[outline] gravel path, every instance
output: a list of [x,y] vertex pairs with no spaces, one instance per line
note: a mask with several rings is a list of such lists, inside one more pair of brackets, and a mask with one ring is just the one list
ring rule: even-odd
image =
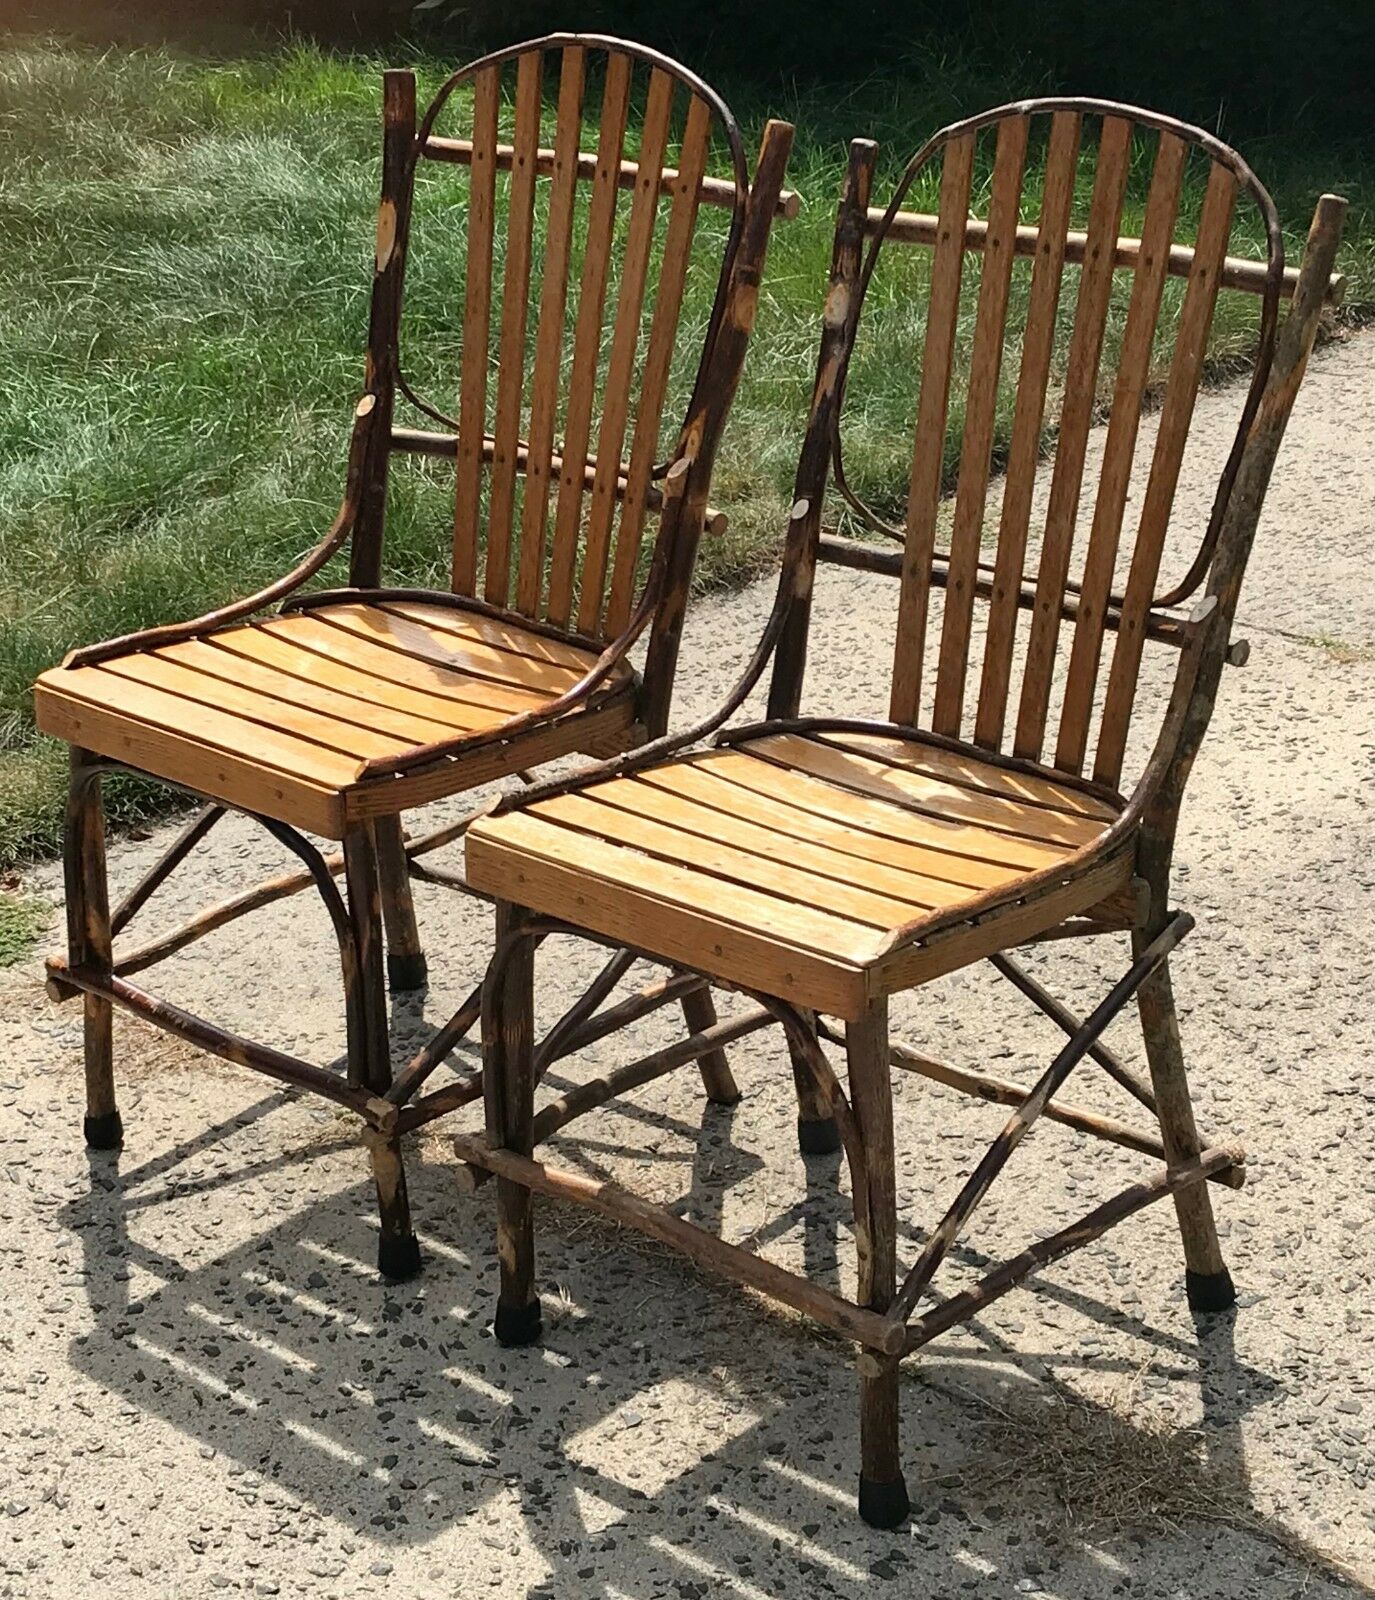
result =
[[[1375,724],[1375,588],[1370,579],[1375,423],[1375,336],[1322,352],[1290,432],[1242,606],[1252,664],[1232,673],[1185,810],[1177,897],[1201,922],[1175,966],[1203,1125],[1251,1149],[1250,1186],[1217,1198],[1241,1307],[1200,1333],[1185,1309],[1179,1241],[1167,1208],[1147,1212],[909,1363],[904,1382],[905,1461],[917,1512],[898,1533],[874,1533],[855,1518],[856,1390],[843,1348],[582,1214],[540,1208],[547,1337],[543,1351],[503,1354],[488,1332],[494,1280],[490,1194],[458,1195],[442,1134],[412,1151],[410,1188],[429,1267],[402,1291],[377,1283],[370,1183],[350,1124],[126,1021],[116,1025],[125,1153],[87,1160],[80,1143],[79,1013],[44,1001],[36,960],[0,978],[0,1111],[5,1169],[0,1232],[7,1314],[0,1328],[0,1595],[585,1596],[1042,1595],[1263,1599],[1375,1591],[1375,1273],[1371,973],[1375,968],[1375,838],[1369,803]],[[733,1114],[704,1109],[694,1075],[676,1074],[562,1141],[561,1159],[633,1181],[822,1279],[848,1279],[853,1254],[833,1170],[796,1157],[789,1075],[767,1034],[732,1052],[746,1100]],[[343,1051],[331,945],[324,915],[303,896],[244,921],[179,957],[160,986],[185,1003],[325,1062]],[[954,1279],[1025,1242],[1027,1224],[1065,1221],[1143,1170],[1140,1159],[1045,1125],[1018,1156],[954,1262]],[[903,1034],[938,1054],[1024,1078],[1047,1059],[1055,1033],[981,971],[951,978],[894,1008]],[[896,1084],[904,1229],[928,1225],[997,1124],[998,1112],[914,1079]],[[886,670],[891,590],[831,574],[818,619],[816,700],[837,710],[874,704]],[[420,890],[435,987],[395,1010],[398,1054],[442,1018],[480,973],[490,914],[480,904]],[[768,609],[767,583],[700,606],[689,626],[678,718],[713,704]],[[282,865],[277,848],[237,821],[223,827],[153,913],[167,920]],[[1117,949],[1038,956],[1037,965],[1070,1000],[1090,1005],[1122,962]],[[571,946],[542,960],[550,1013],[591,964]],[[115,881],[126,884],[165,845],[166,831],[114,851]],[[1204,437],[1223,448],[1235,397],[1219,391],[1200,402]],[[1177,522],[1207,505],[1208,471],[1188,467]],[[1111,1085],[1082,1080],[1075,1097],[1115,1107]],[[669,1037],[669,1013],[637,1030],[636,1048]],[[1123,1053],[1142,1059],[1129,1015],[1113,1029]],[[51,867],[31,887],[60,893]]]

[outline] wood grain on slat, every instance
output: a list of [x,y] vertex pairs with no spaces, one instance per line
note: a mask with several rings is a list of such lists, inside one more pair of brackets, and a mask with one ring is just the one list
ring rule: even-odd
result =
[[539,143],[542,54],[533,50],[518,58],[513,169],[510,187],[504,261],[498,383],[487,532],[484,592],[489,603],[508,604],[518,441],[520,436],[536,174],[534,157]]
[[516,608],[530,616],[538,614],[544,579],[545,539],[558,398],[560,394],[569,266],[573,232],[585,56],[581,47],[571,46],[563,51],[547,226],[543,242],[541,299],[531,386],[531,416],[521,526]]
[[429,625],[500,649],[564,667],[582,675],[594,665],[597,653],[571,642],[523,627],[516,621],[421,600],[386,600],[376,602],[375,609]]
[[931,815],[1044,843],[1076,847],[1097,838],[1103,831],[1103,822],[964,788],[906,767],[901,767],[798,735],[768,735],[751,742],[750,753],[858,791],[883,797],[898,805],[916,805]]
[[419,746],[454,736],[454,724],[400,708],[373,692],[375,682],[363,676],[363,695],[347,692],[334,685],[327,672],[318,673],[309,669],[326,665],[317,657],[298,658],[296,662],[309,670],[305,679],[273,665],[233,653],[206,640],[193,640],[158,651],[162,658],[292,704],[304,704],[338,720],[392,736],[404,745]]
[[[92,668],[43,674],[35,688],[36,721],[41,731],[144,771],[257,813],[270,815],[333,838],[342,836],[342,810],[337,789],[349,780],[358,764],[289,738],[271,744],[274,764],[264,765],[251,754],[242,738],[253,726],[230,718],[216,732],[236,748],[207,744],[183,725],[180,702],[145,688],[139,708],[114,703],[112,685],[79,679],[79,673],[100,671]],[[297,768],[296,757],[304,750],[328,762],[325,775],[307,776]]]
[[507,683],[416,657],[307,614],[273,619],[258,625],[256,630],[340,663],[367,671],[383,680],[454,700],[470,706],[493,707],[515,713],[535,709],[547,702],[547,692]]
[[660,178],[666,148],[674,88],[673,78],[656,68],[651,76],[638,160],[640,171],[634,193],[622,263],[619,295],[607,373],[597,451],[597,470],[588,514],[577,627],[584,633],[596,632],[601,614],[611,529],[617,503],[616,492],[640,332],[641,310],[653,239]]
[[[686,763],[666,769],[664,782],[658,783],[631,777],[585,791],[591,797],[670,824],[682,832],[724,842],[774,862],[781,859],[820,877],[863,888],[911,906],[946,906],[969,897],[970,887],[887,864],[883,839],[874,839],[857,829],[831,830],[822,820],[773,803],[751,804],[751,797]],[[783,814],[787,830],[771,823],[770,810]],[[839,834],[841,849],[833,842]]]
[[[304,684],[321,683],[402,715],[411,715],[459,731],[487,725],[493,718],[507,713],[447,695],[416,689],[366,669],[366,662],[350,660],[352,640],[341,640],[335,630],[324,630],[339,647],[346,660],[322,654],[296,638],[269,634],[256,627],[230,629],[213,636],[206,644],[225,655],[235,666],[245,663],[266,663]],[[482,680],[472,680],[475,700]],[[538,703],[539,696],[528,696],[527,704]]]
[[739,981],[786,998],[803,992],[811,1004],[842,1015],[853,1014],[865,991],[860,963],[874,956],[879,938],[871,928],[797,907],[785,921],[779,911],[786,903],[744,887],[733,887],[545,822],[536,813],[511,813],[498,819],[478,821],[467,834],[466,857],[468,876],[485,891],[538,911],[576,918],[579,924],[710,972],[729,971]]
[[1013,751],[1029,759],[1039,756],[1043,741],[1066,581],[1079,505],[1086,448],[1096,400],[1097,379],[1113,277],[1113,259],[1129,165],[1133,125],[1122,118],[1103,118],[1087,234],[1086,258],[1082,271],[1067,367],[1064,394]]
[[827,742],[850,748],[980,791],[1087,817],[1111,820],[1118,812],[1108,801],[1037,774],[1021,772],[979,760],[976,756],[912,740],[878,734],[823,731],[812,736]]
[[953,525],[951,534],[932,725],[936,732],[957,736],[961,733],[967,665],[1003,353],[1006,316],[1013,263],[1013,238],[1017,224],[1029,118],[1008,117],[999,124],[986,242],[970,368]]
[[[642,772],[635,781],[699,802],[724,814],[742,817],[769,829],[789,851],[800,841],[816,842],[858,868],[869,862],[922,883],[945,884],[959,892],[993,887],[1023,868],[987,861],[917,841],[924,818],[815,783],[809,794],[794,780],[783,794],[774,769],[763,763],[745,763],[729,773],[709,763],[716,757],[701,757],[669,763]],[[745,767],[751,768],[757,785],[745,782]]]
[[[785,862],[777,854],[742,848],[724,838],[722,829],[709,834],[686,831],[661,817],[638,812],[627,803],[640,787],[625,783],[610,785],[611,794],[594,790],[564,796],[539,804],[536,814],[582,833],[640,851],[662,861],[731,884],[759,889],[793,906],[823,910],[881,930],[901,926],[927,906],[907,902],[809,871],[790,854]],[[618,790],[621,804],[611,803]]]
[[931,852],[931,875],[946,875],[938,864],[941,853],[951,858],[948,871],[953,880],[964,876],[971,865],[982,863],[999,872],[1011,867],[1023,872],[1055,863],[1063,857],[1064,847],[896,806],[890,799],[840,785],[737,750],[713,752],[700,759],[704,766],[730,783],[847,825],[861,826]]
[[551,553],[547,618],[564,626],[571,614],[594,398],[596,394],[606,295],[617,215],[618,181],[627,115],[631,67],[629,57],[613,53],[608,60],[577,310],[553,548]]
[[342,605],[316,609],[312,615],[323,622],[416,659],[494,681],[534,689],[550,695],[561,693],[578,681],[579,674],[571,669],[493,647],[480,641],[432,625],[365,606]]
[[1056,766],[1076,773],[1082,770],[1098,676],[1106,611],[1110,596],[1137,439],[1143,398],[1151,373],[1151,360],[1188,145],[1169,133],[1160,136],[1116,380],[1078,604],[1056,750]]
[[495,203],[495,158],[501,71],[493,66],[478,73],[474,80],[474,129],[469,206],[455,494],[452,582],[455,593],[476,594],[480,504],[485,435]]
[[630,614],[642,531],[658,448],[659,433],[700,198],[700,181],[705,171],[713,117],[708,103],[695,95],[690,98],[676,184],[665,239],[649,344],[642,374],[625,491],[618,524],[610,590],[601,630],[613,638],[624,629]]
[[1216,163],[1210,173],[1193,258],[1193,269],[1186,290],[1156,436],[1154,452],[1118,626],[1093,772],[1096,778],[1115,785],[1119,782],[1145,635],[1145,624],[1155,587],[1175,493],[1198,390],[1231,227],[1237,189],[1235,177]]
[[336,719],[303,702],[290,703],[271,697],[250,686],[201,673],[194,668],[153,653],[138,653],[105,662],[104,669],[113,675],[177,695],[189,703],[185,725],[191,728],[202,707],[232,714],[270,730],[288,733],[355,761],[394,754],[407,747],[408,742]]
[[1005,474],[974,737],[977,743],[993,750],[1001,745],[1005,722],[1029,523],[1039,457],[1065,255],[1065,245],[1077,171],[1080,119],[1074,112],[1053,114],[1044,175],[1038,239],[1026,316],[1007,467]]
[[915,723],[918,713],[930,591],[930,578],[940,494],[950,386],[959,309],[965,223],[967,219],[975,138],[966,133],[945,145],[939,205],[940,231],[933,254],[916,428],[905,519],[905,538],[890,710],[893,721]]

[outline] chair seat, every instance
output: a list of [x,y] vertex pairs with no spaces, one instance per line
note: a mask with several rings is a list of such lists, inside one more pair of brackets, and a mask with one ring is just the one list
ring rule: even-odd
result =
[[[41,730],[224,803],[268,815],[327,836],[340,837],[347,823],[400,810],[493,780],[524,766],[579,749],[619,748],[633,720],[633,670],[618,669],[588,709],[500,743],[489,736],[504,722],[548,705],[579,681],[596,659],[594,651],[515,623],[437,603],[381,600],[322,605],[228,628],[158,649],[134,651],[87,666],[51,669],[35,685],[36,716]],[[362,776],[366,762],[470,736],[473,749],[406,775]]]
[[[734,983],[846,1018],[857,1017],[870,999],[954,969],[1100,906],[1129,884],[1133,864],[1128,849],[1083,866],[1075,855],[1102,837],[1122,806],[1071,783],[1000,767],[972,749],[958,752],[905,738],[838,732],[779,733],[697,753],[477,823],[468,831],[466,874],[472,887]],[[1066,864],[1065,879],[1023,904],[1018,895],[1031,876]],[[915,925],[918,942],[891,949],[894,932]]]

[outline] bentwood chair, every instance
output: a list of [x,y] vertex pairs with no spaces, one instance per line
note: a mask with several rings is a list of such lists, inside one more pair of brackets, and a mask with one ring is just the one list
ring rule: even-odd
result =
[[[86,1142],[106,1150],[123,1141],[112,1076],[111,1005],[121,1006],[205,1049],[340,1103],[362,1117],[380,1198],[380,1270],[401,1279],[419,1268],[401,1161],[400,1134],[481,1088],[460,1082],[413,1102],[422,1084],[478,1019],[478,990],[393,1081],[383,976],[383,923],[392,990],[421,987],[426,975],[408,884],[413,874],[462,888],[462,879],[417,859],[460,835],[462,822],[408,842],[401,814],[575,751],[607,755],[663,733],[694,556],[705,525],[711,469],[751,329],[771,220],[796,204],[781,188],[793,130],[769,124],[752,187],[737,124],[719,96],[693,74],[652,51],[611,38],[558,34],[483,57],[448,78],[417,123],[413,74],[385,74],[383,166],[363,399],[356,405],[343,504],[327,535],[297,567],[269,588],[209,615],[77,650],[36,684],[37,724],[73,746],[66,854],[69,957],[48,962],[54,996],[85,995]],[[314,883],[338,934],[347,1024],[346,1076],[241,1037],[136,987],[131,976],[240,914]],[[307,870],[264,884],[131,951],[113,951],[112,941],[227,809],[256,818]],[[459,205],[467,212],[463,290],[446,294],[460,351],[450,412],[415,392],[397,358],[412,224]],[[437,591],[383,586],[388,467],[395,452],[453,462],[451,588]],[[198,796],[206,805],[164,857],[111,914],[107,896],[101,778],[132,770]],[[683,997],[691,1029],[715,1020],[705,983]],[[346,587],[305,587],[347,546]],[[733,1093],[723,1056],[707,1053],[701,1066],[710,1090]],[[690,273],[701,309],[682,321]],[[682,406],[679,426],[665,426],[671,389]],[[398,398],[430,427],[402,426]],[[642,673],[627,652],[648,631]],[[343,843],[325,856],[305,831]]]
[[[498,945],[488,982],[486,1136],[455,1139],[461,1158],[498,1178],[499,1340],[515,1345],[538,1337],[531,1192],[583,1204],[679,1248],[707,1268],[809,1314],[861,1346],[861,1516],[890,1527],[909,1509],[899,1454],[899,1360],[1043,1267],[1156,1200],[1172,1197],[1182,1231],[1189,1305],[1214,1312],[1235,1298],[1214,1225],[1209,1185],[1242,1183],[1242,1150],[1199,1136],[1191,1106],[1166,958],[1193,924],[1168,898],[1180,796],[1214,705],[1242,578],[1270,474],[1325,301],[1345,203],[1321,199],[1300,269],[1286,271],[1273,203],[1239,155],[1199,129],[1111,102],[1033,99],[944,128],[910,162],[885,211],[867,208],[875,147],[855,143],[839,215],[817,374],[776,602],[750,667],[719,713],[697,729],[512,799],[468,834],[469,879],[498,900]],[[783,1025],[798,1085],[803,1150],[843,1147],[851,1172],[858,1282],[853,1299],[791,1273],[627,1191],[535,1159],[534,1146],[581,1112],[774,1018]],[[533,952],[542,937],[571,930],[755,997],[757,1008],[532,1109],[539,1070],[556,1050],[532,1047]],[[959,1290],[921,1308],[943,1260],[1026,1133],[1042,1114],[1155,1159],[1143,1180]],[[864,305],[880,264],[911,245],[931,248],[915,432],[902,521],[887,521],[846,475],[842,447]],[[936,1061],[888,1038],[888,997],[987,959],[1070,1036],[1064,1049],[1032,1087]],[[1007,1123],[899,1275],[891,1067],[1015,1108]],[[893,574],[898,587],[888,717],[870,721],[799,714],[817,562]],[[1162,577],[1171,508],[1219,291],[1259,296],[1258,356],[1210,518],[1192,533],[1178,579]],[[1033,940],[1128,934],[1133,954],[1123,976],[1081,1020],[1008,955]],[[1127,794],[1121,778],[1145,646],[1175,646],[1180,658],[1153,749]],[[1143,1129],[1054,1098],[1086,1055],[1150,1110],[1156,1126]],[[1185,280],[1153,437],[1141,424],[1163,296],[1172,276]],[[1103,1028],[1134,995],[1143,1025],[1149,1082],[1102,1044]],[[1228,257],[1234,215],[1246,206],[1263,221],[1264,261]],[[896,541],[897,549],[836,533],[823,509],[831,476],[855,523]],[[772,660],[768,721],[720,731]],[[989,503],[1000,386],[1013,383],[1005,480]],[[1132,171],[1149,174],[1140,239],[1121,236]],[[1204,191],[1188,244],[1176,244],[1182,193]],[[935,216],[903,210],[907,195],[924,182],[940,195]],[[1100,402],[1108,415],[1092,486],[1085,472]],[[1038,457],[1054,438],[1043,512],[1035,516]],[[844,1043],[849,1085],[843,1088],[822,1045]],[[1054,333],[1059,308],[1073,325],[1061,366]],[[986,220],[969,216],[974,183],[990,196]],[[1135,457],[1144,491],[1126,512]],[[1119,284],[1120,337],[1105,337]]]

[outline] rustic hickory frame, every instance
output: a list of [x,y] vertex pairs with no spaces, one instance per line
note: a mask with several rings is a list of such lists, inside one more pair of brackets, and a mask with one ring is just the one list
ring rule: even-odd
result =
[[[817,373],[776,601],[747,671],[719,711],[701,725],[577,775],[511,797],[469,833],[468,875],[498,901],[498,940],[486,998],[486,1133],[454,1138],[475,1176],[498,1176],[499,1339],[513,1346],[539,1337],[531,1194],[577,1202],[678,1248],[707,1269],[808,1314],[861,1346],[861,1514],[874,1525],[894,1526],[909,1510],[899,1451],[899,1359],[1141,1208],[1172,1197],[1183,1237],[1188,1301],[1197,1312],[1221,1310],[1235,1299],[1213,1218],[1208,1185],[1244,1182],[1242,1149],[1200,1136],[1190,1099],[1167,961],[1193,922],[1169,905],[1170,868],[1184,786],[1212,712],[1224,662],[1245,659],[1230,630],[1266,487],[1325,304],[1341,293],[1332,271],[1346,203],[1331,195],[1319,200],[1301,267],[1287,272],[1274,204],[1239,155],[1200,129],[1114,102],[1059,98],[1011,104],[941,130],[913,158],[884,211],[868,208],[876,147],[854,143],[838,219]],[[859,1289],[853,1300],[786,1271],[627,1191],[536,1158],[536,1146],[578,1114],[773,1019],[783,1026],[797,1083],[802,1150],[844,1149],[852,1184]],[[797,825],[774,852],[745,842],[764,814],[687,824],[675,854],[663,792],[752,756],[770,776],[729,792],[773,807],[806,784],[810,814],[824,815],[818,780],[873,821],[876,797],[907,824],[1032,817],[1070,841],[1052,864],[885,925],[838,867],[825,878],[815,846],[845,847],[835,810],[812,839]],[[753,996],[754,1010],[574,1089],[535,1111],[534,1092],[550,1052],[532,1041],[533,950],[550,933],[572,933],[640,955]],[[866,292],[884,246],[933,245],[917,427],[904,524],[887,525],[846,481],[841,446],[845,386]],[[1042,1115],[1156,1159],[1156,1172],[992,1270],[974,1286],[919,1310],[942,1261],[1024,1136]],[[1032,1087],[932,1060],[888,1038],[888,996],[984,958],[1069,1036],[1064,1048]],[[889,719],[806,718],[800,711],[814,577],[819,562],[890,572],[901,582]],[[1011,1116],[901,1277],[898,1267],[891,1070],[898,1067],[1013,1109]],[[1199,550],[1182,580],[1160,590],[1160,558],[1219,287],[1260,295],[1256,370]],[[1048,993],[1009,953],[1027,941],[1127,932],[1133,958],[1101,1003],[1082,1019]],[[1188,281],[1126,588],[1112,587],[1128,480],[1165,277]],[[1013,255],[1035,258],[996,556],[980,555],[998,375]],[[1069,564],[1114,270],[1131,268],[1132,283],[1083,575],[1071,582]],[[970,251],[983,255],[949,548],[935,545],[962,263]],[[1027,571],[1027,531],[1044,428],[1057,301],[1066,261],[1082,262],[1039,565]],[[1128,799],[1116,792],[1145,641],[1177,647],[1179,664],[1154,749]],[[1157,1126],[1140,1129],[1057,1098],[1072,1071],[1087,1056],[1149,1111]],[[1142,239],[1120,237],[1122,204],[1136,131],[1156,144]],[[1173,243],[1182,167],[1191,153],[1209,162],[1207,193],[1193,246]],[[1143,1027],[1149,1082],[1106,1048],[1102,1031],[1135,998]],[[1227,257],[1234,205],[1243,193],[1259,208],[1268,246],[1264,262]],[[822,504],[831,474],[855,518],[902,542],[896,553],[825,527]],[[1019,221],[1028,134],[1038,119],[1047,136],[1041,222]],[[1084,123],[1100,125],[1087,230],[1068,229]],[[970,733],[966,697],[975,598],[989,602],[984,664]],[[988,222],[968,217],[977,137],[994,138]],[[1044,757],[1060,625],[1072,623],[1057,734]],[[912,182],[931,164],[940,164],[939,214],[903,211]],[[725,729],[772,661],[767,722]],[[1020,703],[1010,698],[1013,628],[1020,612],[1031,612]],[[921,683],[931,599],[943,590],[934,682]],[[807,940],[853,932],[869,916],[867,956]],[[845,1046],[848,1089],[827,1060],[824,1040]],[[888,871],[889,859],[851,847],[841,859]],[[805,900],[806,850],[823,891]],[[1095,767],[1085,776],[1086,745],[1096,725]],[[1118,641],[1101,684],[1105,634]]]
[[[65,852],[68,954],[48,960],[49,993],[85,999],[86,1143],[107,1150],[123,1143],[113,1073],[112,1008],[117,1006],[203,1049],[343,1106],[362,1118],[380,1203],[379,1269],[396,1280],[419,1269],[399,1144],[403,1133],[482,1093],[480,1074],[423,1096],[424,1083],[478,1020],[477,990],[394,1077],[389,1048],[383,955],[393,991],[420,988],[427,976],[411,898],[411,878],[463,889],[463,879],[422,859],[461,836],[468,819],[408,839],[401,812],[579,750],[605,755],[663,733],[698,540],[720,517],[706,503],[713,463],[753,323],[764,256],[774,216],[796,214],[797,197],[782,188],[793,129],[768,123],[751,183],[736,121],[717,93],[657,51],[599,35],[555,34],[487,55],[451,75],[417,122],[414,74],[385,73],[382,177],[363,396],[355,411],[343,503],[325,538],[290,572],[258,593],[187,623],[153,628],[75,652],[36,686],[39,726],[72,744]],[[243,1037],[147,992],[134,976],[244,914],[315,886],[337,935],[348,1024],[345,1075]],[[400,367],[403,296],[417,170],[429,161],[470,171],[458,417],[418,395]],[[113,943],[229,809],[254,818],[302,863],[302,869],[260,884],[129,951]],[[452,591],[385,588],[382,570],[389,464],[398,451],[455,462]],[[159,861],[111,912],[106,884],[102,779],[123,769],[195,794],[204,804]],[[730,216],[720,238],[703,234],[717,285],[687,405],[667,462],[656,459],[698,220],[713,208]],[[450,662],[482,662],[457,710],[478,697],[483,715],[445,727],[415,715],[415,703]],[[280,680],[283,628],[329,633],[307,668]],[[693,1030],[715,1022],[706,983],[673,987]],[[540,144],[545,69],[558,69],[554,147]],[[304,587],[347,547],[348,586],[324,591]],[[234,732],[280,756],[277,765],[247,771]],[[580,150],[585,104],[600,85],[597,150]],[[441,111],[471,106],[470,138],[440,135]],[[393,416],[400,393],[440,429],[404,427]],[[729,1073],[719,1052],[702,1055],[703,1076],[724,1091]],[[643,102],[636,159],[625,158],[625,135],[638,96]],[[729,176],[706,171],[713,137],[725,150]],[[188,739],[198,725],[221,730],[208,752]],[[633,672],[627,654],[647,634],[643,672]],[[678,110],[683,111],[677,168],[668,164]],[[500,142],[500,116],[514,106],[512,142]],[[329,669],[328,711],[310,703]],[[583,242],[577,243],[579,185],[587,198]],[[403,724],[433,732],[384,743]],[[646,573],[642,531],[658,519]],[[539,296],[532,315],[532,257],[539,253]],[[306,832],[343,841],[328,854]],[[363,669],[380,661],[373,699]],[[293,750],[315,765],[293,771]]]

